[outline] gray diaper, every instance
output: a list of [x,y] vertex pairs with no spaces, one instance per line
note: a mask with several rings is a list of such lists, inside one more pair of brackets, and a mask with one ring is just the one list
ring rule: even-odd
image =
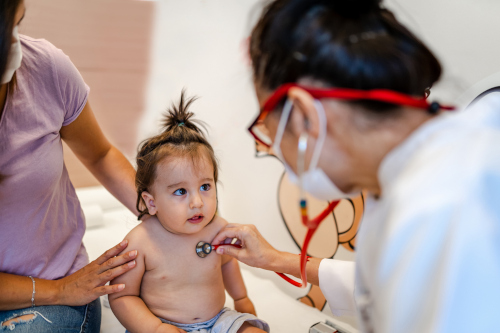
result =
[[269,333],[270,332],[269,325],[252,314],[238,312],[228,308],[224,308],[213,318],[205,322],[190,324],[184,324],[173,322],[160,318],[165,323],[170,324],[186,331],[186,332],[199,333],[237,333],[238,329],[246,322]]

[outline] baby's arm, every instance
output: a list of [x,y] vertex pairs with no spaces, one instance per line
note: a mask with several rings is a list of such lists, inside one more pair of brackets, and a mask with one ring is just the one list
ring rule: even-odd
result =
[[132,333],[146,332],[165,333],[173,333],[186,332],[171,325],[165,324],[151,312],[144,302],[140,297],[140,289],[143,276],[145,272],[145,257],[144,248],[139,245],[143,242],[138,241],[137,232],[134,232],[135,228],[127,237],[129,244],[133,244],[138,250],[138,255],[136,259],[136,267],[132,270],[116,278],[110,283],[122,283],[126,285],[123,291],[109,295],[109,301],[113,312],[123,326]]
[[253,304],[247,295],[247,291],[242,277],[238,262],[237,260],[229,256],[223,255],[222,260],[222,272],[224,284],[227,291],[229,295],[233,298],[234,302],[235,310],[242,313],[248,313],[256,315],[256,312]]

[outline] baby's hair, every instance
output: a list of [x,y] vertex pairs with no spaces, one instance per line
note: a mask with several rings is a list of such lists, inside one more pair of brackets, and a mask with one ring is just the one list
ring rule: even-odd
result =
[[158,163],[165,158],[171,156],[184,156],[189,155],[194,160],[200,156],[204,149],[212,163],[214,171],[214,180],[216,184],[218,180],[218,162],[215,156],[213,149],[207,140],[201,128],[206,129],[204,125],[200,121],[190,119],[195,115],[188,110],[191,105],[198,97],[186,98],[185,93],[183,89],[178,106],[174,104],[168,109],[163,122],[163,130],[160,134],[145,140],[140,146],[137,157],[137,171],[135,181],[138,196],[136,206],[139,213],[138,219],[149,213],[141,193],[149,190],[156,177],[156,172]]

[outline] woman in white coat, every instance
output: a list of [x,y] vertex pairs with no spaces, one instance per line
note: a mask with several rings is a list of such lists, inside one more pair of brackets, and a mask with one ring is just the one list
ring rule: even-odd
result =
[[[250,47],[256,92],[262,111],[250,130],[257,140],[273,149],[282,160],[292,177],[304,190],[321,199],[334,200],[365,190],[370,193],[365,216],[359,231],[356,263],[335,260],[310,258],[306,267],[308,282],[320,286],[335,313],[357,315],[362,332],[498,332],[497,316],[500,310],[500,98],[491,95],[464,112],[445,112],[439,104],[427,102],[424,92],[437,81],[441,73],[440,63],[425,45],[395,19],[391,12],[381,7],[380,0],[276,0],[268,5],[252,33]],[[217,253],[230,255],[251,266],[300,276],[299,257],[273,248],[252,225],[229,224],[213,241],[213,245],[223,243],[235,237],[241,242],[242,249],[226,246],[218,247]]]

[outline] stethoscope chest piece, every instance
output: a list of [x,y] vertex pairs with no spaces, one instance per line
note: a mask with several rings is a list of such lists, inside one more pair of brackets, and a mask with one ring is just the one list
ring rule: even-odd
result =
[[196,248],[196,253],[199,257],[204,258],[212,252],[212,246],[211,244],[206,242],[201,241],[197,243]]

